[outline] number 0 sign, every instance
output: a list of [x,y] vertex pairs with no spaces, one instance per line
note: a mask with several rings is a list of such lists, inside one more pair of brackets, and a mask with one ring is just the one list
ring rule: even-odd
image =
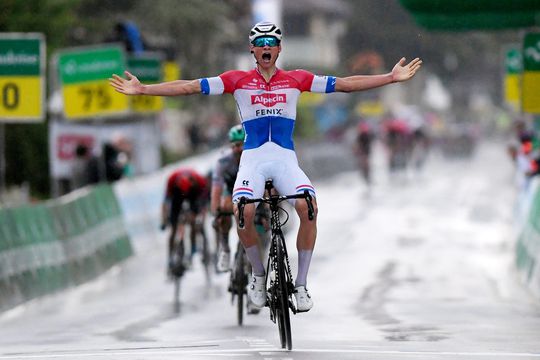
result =
[[43,120],[45,103],[44,98],[45,42],[43,34],[23,33],[0,33],[0,122],[9,122],[38,121]]

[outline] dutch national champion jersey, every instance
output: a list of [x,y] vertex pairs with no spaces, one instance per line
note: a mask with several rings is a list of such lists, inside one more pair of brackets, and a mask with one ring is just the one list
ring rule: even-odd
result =
[[229,71],[215,77],[200,79],[202,94],[213,95],[232,93],[236,101],[240,117],[246,133],[244,150],[257,148],[267,142],[271,141],[286,149],[294,150],[293,133],[296,116],[296,107],[300,94],[305,91],[321,93],[327,93],[334,92],[335,86],[335,77],[327,76],[319,76],[304,70],[285,71],[278,68],[268,83],[256,68],[250,71],[241,71],[237,70]]

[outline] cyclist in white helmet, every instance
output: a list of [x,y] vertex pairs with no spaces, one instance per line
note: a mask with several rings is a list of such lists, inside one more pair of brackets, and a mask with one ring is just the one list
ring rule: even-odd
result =
[[[389,73],[377,75],[355,75],[346,77],[320,76],[304,70],[287,71],[277,68],[276,61],[281,51],[282,32],[277,25],[267,22],[255,24],[249,33],[250,49],[256,61],[256,67],[249,71],[232,70],[213,77],[207,77],[194,80],[180,80],[144,86],[135,76],[126,71],[126,79],[114,74],[109,83],[119,92],[129,95],[143,94],[148,95],[175,96],[202,93],[208,95],[232,94],[236,100],[242,124],[246,133],[240,168],[233,191],[233,201],[237,202],[241,197],[257,198],[263,195],[265,179],[272,178],[277,191],[282,194],[303,193],[306,189],[315,197],[315,190],[309,179],[299,167],[292,138],[296,114],[297,102],[301,92],[329,93],[334,92],[353,92],[371,89],[398,82],[409,81],[421,67],[422,62],[418,57],[407,64],[405,58],[400,59]],[[310,221],[307,214],[307,205],[305,201],[297,201],[294,205],[301,221],[297,237],[298,267],[294,294],[299,312],[311,310],[313,301],[307,290],[307,275],[316,239],[316,218]],[[249,204],[244,208],[245,228],[237,230],[253,269],[252,282],[248,290],[251,301],[258,307],[264,307],[266,300],[264,278],[265,270],[257,244],[257,235],[253,220],[255,213],[255,205]],[[314,202],[316,216],[316,201]]]

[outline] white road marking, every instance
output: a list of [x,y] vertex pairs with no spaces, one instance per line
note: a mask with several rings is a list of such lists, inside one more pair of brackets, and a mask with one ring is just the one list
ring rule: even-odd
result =
[[[286,350],[276,350],[268,353],[267,349],[257,348],[249,349],[195,350],[184,349],[153,351],[99,351],[83,353],[78,352],[52,353],[37,353],[5,355],[0,355],[0,359],[66,358],[75,357],[103,357],[120,356],[133,357],[134,355],[143,356],[154,355],[158,356],[180,354],[206,356],[248,356],[254,353],[258,353],[264,356],[279,356],[284,353],[291,354]],[[378,350],[346,349],[296,349],[292,352],[305,353],[337,353],[384,355],[401,355],[408,356],[412,355],[427,356],[452,356],[475,357],[527,357],[540,358],[540,353],[516,352],[484,352],[418,351]]]

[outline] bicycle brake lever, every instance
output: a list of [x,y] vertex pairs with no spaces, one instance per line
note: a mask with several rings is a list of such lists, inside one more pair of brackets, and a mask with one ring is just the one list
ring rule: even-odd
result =
[[304,190],[304,193],[305,197],[308,207],[308,218],[310,221],[313,220],[314,216],[314,209],[312,203],[312,197],[307,190]]
[[240,229],[244,229],[245,222],[244,219],[244,207],[246,202],[246,198],[242,196],[239,201],[238,205],[239,215],[239,221],[238,225]]

